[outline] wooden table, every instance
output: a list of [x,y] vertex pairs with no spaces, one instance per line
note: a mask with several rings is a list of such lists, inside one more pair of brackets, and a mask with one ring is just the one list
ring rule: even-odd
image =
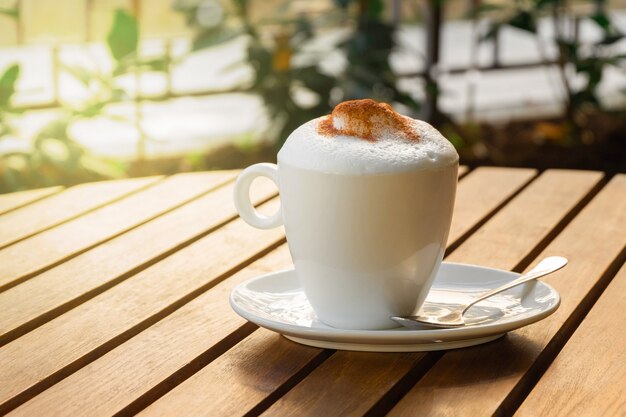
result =
[[[462,169],[447,257],[449,261],[472,263],[521,272],[533,266],[539,258],[557,253],[570,259],[569,266],[544,280],[561,292],[562,303],[557,312],[545,320],[513,332],[496,341],[472,348],[426,353],[366,353],[325,350],[299,345],[243,320],[230,309],[227,295],[236,284],[255,276],[291,265],[282,229],[258,231],[238,219],[230,199],[235,172],[209,172],[88,184],[64,189],[59,187],[0,196],[0,347],[0,413],[24,416],[52,415],[87,416],[122,414],[231,416],[245,414],[289,415],[448,415],[452,416],[513,415],[626,415],[626,175],[607,176],[597,172],[492,168]],[[268,182],[255,185],[254,200],[270,213],[278,206],[276,191]]]

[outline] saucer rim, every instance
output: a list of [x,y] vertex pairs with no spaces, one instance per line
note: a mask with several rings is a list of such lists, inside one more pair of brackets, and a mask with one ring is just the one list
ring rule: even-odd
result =
[[[383,330],[361,330],[333,328],[318,328],[284,323],[264,318],[252,313],[238,305],[234,298],[234,294],[241,288],[245,287],[251,283],[271,276],[295,273],[295,269],[291,267],[278,270],[253,277],[235,286],[230,293],[229,302],[234,311],[242,317],[260,326],[279,333],[301,339],[338,343],[388,345],[396,343],[411,345],[460,341],[478,338],[485,338],[491,335],[503,334],[539,321],[551,315],[559,308],[561,301],[558,291],[545,282],[537,280],[535,284],[545,286],[551,293],[553,302],[547,308],[527,317],[502,323],[488,323],[448,329],[410,329],[402,327]],[[467,263],[449,262],[442,262],[442,266],[446,265],[485,270],[489,270],[509,275],[513,278],[522,275],[517,273],[500,269]]]
[[498,333],[498,334],[483,336],[472,338],[438,342],[410,343],[398,344],[394,343],[378,344],[355,342],[327,341],[309,338],[304,338],[282,334],[283,337],[294,342],[304,345],[318,348],[367,352],[422,352],[455,349],[479,345],[493,341],[504,337],[507,333]]

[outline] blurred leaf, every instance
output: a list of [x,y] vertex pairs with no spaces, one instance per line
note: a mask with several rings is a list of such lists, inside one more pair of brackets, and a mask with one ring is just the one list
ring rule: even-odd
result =
[[600,11],[590,16],[590,19],[594,22],[601,28],[605,31],[608,32],[613,28],[613,26],[610,19],[604,12]]
[[15,133],[14,129],[10,124],[6,123],[0,118],[0,141],[4,138],[6,138],[10,135]]
[[138,61],[136,65],[138,67],[142,70],[155,71],[160,72],[164,72],[168,71],[171,61],[168,57],[161,57],[147,60]]
[[481,15],[490,13],[491,12],[503,10],[505,6],[500,4],[488,3],[481,3],[476,7],[470,9],[466,14],[465,12],[465,17],[470,18],[476,17]]
[[609,16],[603,11],[599,11],[590,16],[590,19],[594,22],[603,30],[604,34],[604,38],[598,43],[601,45],[608,45],[616,42],[622,39],[624,35],[613,23]]
[[246,13],[248,5],[248,0],[234,0],[234,3],[238,10],[238,13],[243,16]]
[[0,108],[9,107],[11,98],[15,92],[15,88],[16,82],[19,76],[20,68],[18,64],[12,64],[0,77]]
[[381,18],[384,10],[384,4],[382,0],[359,0],[365,7],[365,13],[371,18],[377,20]]
[[413,110],[417,111],[421,109],[421,104],[408,94],[402,92],[396,91],[395,96],[394,94],[393,100],[400,103],[405,105]]
[[480,39],[481,42],[495,39],[499,32],[501,28],[502,24],[497,22],[491,22],[487,31]]
[[320,73],[318,68],[314,65],[309,67],[300,68],[293,70],[293,77],[299,79],[309,89],[319,93],[321,91],[329,91],[334,86],[335,80],[333,77]]
[[4,15],[14,19],[18,20],[20,16],[19,13],[19,9],[18,7],[12,8],[0,7],[0,15]]
[[548,6],[558,7],[562,0],[534,0],[534,8],[539,10]]
[[559,48],[561,54],[566,60],[570,61],[574,61],[578,55],[578,49],[579,45],[575,42],[566,41],[562,39],[556,41]]
[[84,68],[75,66],[63,65],[62,68],[79,81],[84,85],[88,86],[93,77],[89,71]]
[[119,101],[126,100],[130,98],[126,90],[116,87],[111,90],[111,101]]
[[622,65],[624,60],[626,60],[626,54],[616,54],[606,59],[606,62],[611,65],[617,66],[621,66]]
[[139,40],[139,32],[136,20],[131,14],[124,10],[119,9],[115,12],[113,25],[107,37],[107,42],[112,55],[117,62],[130,55],[136,54]]
[[60,119],[54,120],[49,123],[42,128],[37,135],[35,139],[35,145],[37,146],[38,141],[48,138],[53,138],[65,140],[69,139],[67,133],[69,119],[62,118]]
[[314,35],[313,26],[309,20],[302,16],[296,20],[296,25],[295,32],[293,38],[297,38],[297,42],[302,42],[302,41],[311,39]]
[[253,88],[257,87],[271,74],[272,64],[272,56],[270,52],[257,43],[251,43],[247,50],[249,61],[255,72],[255,79],[253,84]]
[[595,93],[591,91],[584,90],[582,91],[576,92],[572,95],[571,100],[574,107],[577,108],[586,103],[592,104],[599,107],[600,106],[600,102]]
[[103,177],[110,178],[121,178],[125,176],[125,168],[123,164],[94,157],[88,154],[82,154],[80,162],[82,167]]
[[240,28],[227,28],[219,27],[217,28],[208,29],[197,34],[193,41],[192,47],[192,51],[195,51],[215,46],[231,40],[244,33],[244,31]]
[[75,112],[75,115],[80,117],[89,118],[95,117],[101,115],[103,110],[108,103],[105,101],[96,101],[91,103],[87,103],[83,108]]
[[348,7],[351,2],[351,0],[334,0],[334,3],[338,6],[345,9],[346,8]]
[[617,42],[624,38],[624,34],[615,34],[613,35],[605,35],[603,39],[597,44],[601,45],[609,45]]
[[522,10],[515,15],[507,22],[510,26],[532,33],[537,33],[537,26],[535,16],[528,11]]
[[587,60],[576,62],[576,65],[575,65],[577,72],[586,74],[588,76],[586,89],[584,90],[593,91],[601,81],[603,74],[603,68],[606,63],[606,61],[599,59],[587,59]]

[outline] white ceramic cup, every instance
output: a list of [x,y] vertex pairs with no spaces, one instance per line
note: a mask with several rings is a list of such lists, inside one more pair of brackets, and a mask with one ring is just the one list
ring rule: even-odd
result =
[[[279,160],[278,165],[264,163],[250,166],[241,173],[235,186],[234,201],[240,216],[252,226],[265,229],[277,227],[284,223],[289,247],[298,278],[312,307],[321,321],[331,326],[344,329],[381,329],[398,327],[389,317],[414,314],[425,300],[443,257],[452,216],[457,180],[458,162],[442,167],[378,174],[347,175],[303,169],[287,164]],[[281,209],[272,216],[265,216],[256,212],[250,201],[249,190],[253,180],[259,176],[265,176],[274,181],[279,188],[281,200]]]

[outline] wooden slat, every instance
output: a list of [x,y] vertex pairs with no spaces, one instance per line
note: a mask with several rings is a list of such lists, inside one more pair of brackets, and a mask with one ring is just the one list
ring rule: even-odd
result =
[[[232,200],[232,186],[228,184],[216,190],[112,240],[101,245],[0,294],[0,309],[3,313],[0,317],[0,346],[85,300],[94,296],[175,250],[187,242],[202,236],[209,230],[235,217],[236,213]],[[268,180],[254,183],[252,200],[258,203],[264,201],[276,193],[274,184]]]
[[[544,173],[515,199],[513,204],[503,210],[493,219],[473,234],[470,240],[463,245],[463,250],[451,253],[446,259],[451,262],[473,262],[480,263],[484,260],[488,262],[488,266],[510,269],[520,262],[529,250],[545,239],[552,236],[553,229],[601,180],[602,174],[597,172],[562,170],[549,170]],[[524,233],[517,233],[521,228]],[[517,263],[511,265],[512,259]]]
[[[446,353],[443,357],[410,391],[389,414],[394,415],[462,415],[475,416],[499,414],[511,414],[520,398],[545,362],[550,360],[562,338],[567,337],[567,327],[573,326],[585,313],[585,300],[626,245],[626,235],[621,231],[626,230],[626,176],[621,175],[614,178],[553,241],[537,258],[558,254],[567,257],[570,261],[567,267],[545,278],[547,282],[558,290],[562,299],[560,308],[551,316],[539,323],[512,332],[503,340],[478,347]],[[491,254],[488,264],[503,265],[497,254]]]
[[[304,365],[324,359],[328,354],[321,349],[299,346],[277,334],[265,329],[259,329],[223,355],[203,368],[201,373],[196,373],[186,382],[196,387],[205,387],[201,392],[186,390],[172,390],[163,400],[139,412],[139,416],[173,416],[179,414],[183,403],[185,415],[212,416],[232,416],[241,415],[249,411],[249,407],[259,403],[275,392],[282,385],[288,382],[292,376],[303,369]],[[334,410],[333,415],[340,415],[339,410]],[[291,358],[286,362],[285,357]]]
[[[179,372],[201,355],[210,357],[220,341],[246,324],[245,320],[233,312],[229,305],[228,296],[234,286],[252,277],[278,269],[292,263],[286,244],[277,249],[227,279],[156,324],[94,362],[60,382],[17,409],[11,414],[18,415],[30,415],[50,408],[62,398],[74,398],[63,407],[68,415],[84,414],[91,415],[111,415],[119,411],[173,374]],[[277,362],[256,363],[259,367],[257,377],[263,374],[263,370],[282,381],[281,374],[288,376],[306,363],[322,350],[311,348],[298,350],[291,355],[296,360],[284,364],[284,369],[272,372]],[[213,407],[229,406],[220,400],[224,395],[224,390],[231,394],[229,381],[238,379],[234,372],[228,379],[215,381],[221,387],[218,395],[211,395]],[[284,341],[276,345],[286,353],[292,351],[294,344]],[[271,386],[266,384],[267,388],[262,390],[265,394],[272,393]],[[218,415],[210,412],[215,408],[203,410],[204,415]],[[191,412],[185,405],[185,414]],[[197,399],[206,401],[206,397],[202,396]],[[256,383],[250,388],[262,386]]]
[[536,171],[529,169],[517,169],[490,167],[483,167],[470,172],[462,181],[463,187],[458,187],[454,210],[455,219],[452,223],[448,241],[449,245],[454,245],[457,240],[471,232],[483,220],[488,217],[488,214],[496,210],[536,175]]
[[626,414],[626,309],[624,305],[624,297],[626,293],[626,266],[623,266],[571,338],[518,410],[516,416],[606,416]]
[[[533,182],[454,252],[451,257],[458,261],[474,263],[511,269],[542,240],[593,187],[602,177],[597,173],[584,173],[572,176],[568,172],[548,171]],[[388,386],[393,386],[411,371],[421,360],[434,361],[433,356],[438,354],[417,354],[412,361],[402,362],[396,367],[369,372],[369,363],[372,359],[357,353],[340,351],[314,371],[310,375],[267,410],[267,415],[290,415],[295,403],[308,402],[307,410],[299,410],[299,415],[318,415],[328,413],[336,407],[341,407],[350,415],[360,415],[373,407],[387,393],[375,384],[362,384],[363,380],[377,381],[384,378]],[[499,242],[501,246],[508,245],[507,249],[477,251],[465,249],[483,245],[487,242]],[[310,390],[315,390],[316,396],[309,396]],[[428,411],[412,415],[428,415]],[[384,358],[389,354],[374,354]],[[361,372],[350,371],[357,367]],[[512,234],[516,239],[507,239]],[[541,218],[538,224],[533,223]],[[430,401],[424,400],[425,405]]]
[[0,216],[0,248],[4,247],[71,219],[116,200],[156,182],[161,177],[151,177],[114,181],[105,181],[75,186],[60,193],[7,214]]
[[338,415],[351,416],[360,416],[365,414],[372,406],[375,401],[384,395],[413,368],[416,362],[424,358],[425,353],[371,353],[338,351],[313,372],[302,382],[271,406],[263,415],[272,416],[315,416],[332,415],[338,411]]
[[14,285],[64,260],[145,222],[235,177],[235,172],[181,174],[166,179],[151,187],[89,213],[74,220],[21,241],[0,251],[0,290],[5,290]]
[[64,188],[60,186],[53,186],[53,187],[17,192],[0,195],[0,214],[6,213],[34,202],[59,192]]
[[[151,390],[164,388],[159,382],[193,362],[200,352],[216,349],[216,344],[245,322],[230,309],[227,303],[228,291],[238,282],[261,273],[288,267],[291,262],[285,247],[277,252],[253,264],[240,273],[214,288],[197,300],[199,305],[204,306],[202,312],[192,312],[199,307],[191,303],[178,310],[182,316],[219,317],[230,325],[207,325],[205,320],[179,318],[176,313],[157,324],[155,328],[138,335],[106,355],[38,396],[19,409],[21,414],[43,409],[52,404],[71,397],[76,407],[70,410],[108,414],[116,413],[138,398],[150,395]],[[192,383],[181,385],[182,391],[189,390],[194,395],[198,393],[198,409],[204,409],[204,415],[210,410],[228,410],[234,407],[240,413],[255,406],[259,400],[272,393],[268,388],[243,397],[237,391],[246,388],[254,390],[258,387],[277,387],[284,381],[285,374],[275,380],[270,381],[271,373],[262,381],[257,380],[249,381],[231,377],[228,384],[215,378],[208,367],[199,378],[197,384]],[[458,205],[463,206],[464,202],[487,214],[503,200],[513,193],[520,184],[502,185],[497,175],[483,177],[485,186],[489,187],[493,183],[505,188],[493,197],[496,201],[483,200],[481,207],[476,204],[472,195],[463,191],[466,179],[461,180]],[[144,361],[154,353],[157,357],[163,354],[155,351],[154,340],[155,334],[174,334],[178,336],[167,345],[167,349],[177,354],[169,361],[150,361],[153,365],[147,368]],[[288,356],[291,369],[295,371],[307,365],[311,349],[283,341],[291,346],[286,352],[295,352]],[[245,343],[233,349],[233,355],[247,355],[250,345]],[[207,394],[205,390],[207,382],[221,387],[219,393]],[[75,398],[77,386],[82,390],[85,401]],[[224,367],[227,356],[218,358],[215,366]],[[454,222],[464,222],[467,229],[474,226],[455,216]],[[133,370],[131,379],[121,368]],[[480,220],[481,216],[471,213],[471,217]],[[462,235],[465,231],[462,227],[456,226]],[[405,362],[399,359],[398,367]],[[118,368],[121,360],[125,364]],[[145,372],[137,371],[145,368]]]
[[[194,297],[205,291],[224,275],[240,267],[242,263],[285,239],[282,228],[267,230],[254,229],[238,219],[201,239],[83,304],[0,348],[0,413],[24,401],[63,377],[73,372],[128,338],[162,318]],[[276,198],[265,204],[268,210],[277,210],[279,202]],[[161,335],[172,339],[176,335]]]

